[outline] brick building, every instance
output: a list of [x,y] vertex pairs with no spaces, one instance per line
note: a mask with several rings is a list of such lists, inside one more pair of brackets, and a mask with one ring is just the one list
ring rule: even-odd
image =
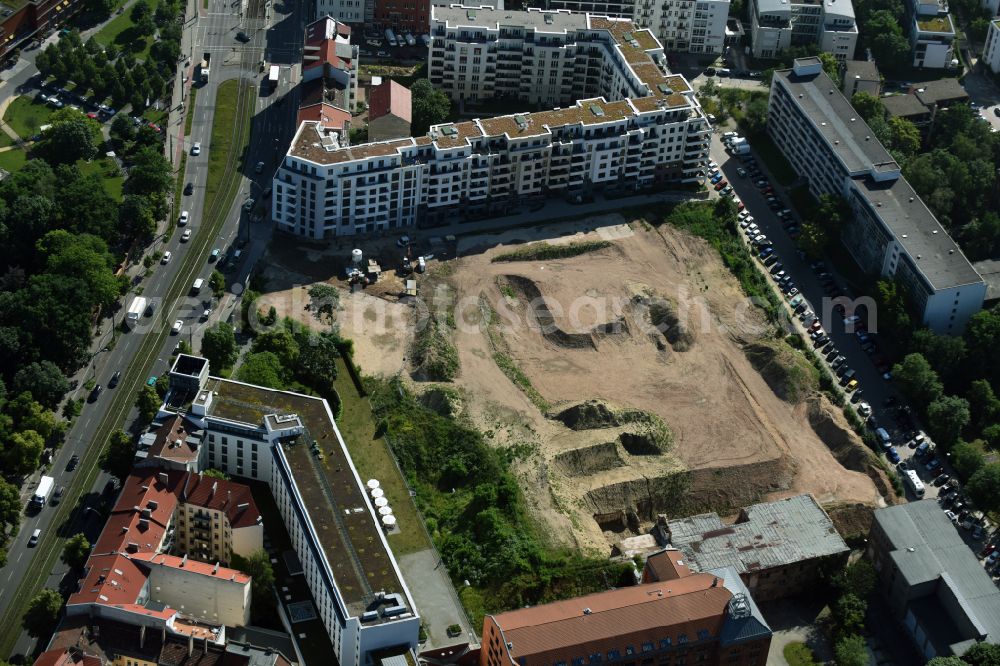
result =
[[[822,568],[827,565],[837,567],[845,564],[851,550],[837,532],[830,518],[811,495],[805,494],[774,502],[758,504],[743,508],[734,524],[725,524],[715,512],[668,521],[667,530],[671,545],[682,553],[687,564],[696,570],[707,570],[723,567],[734,568],[757,601],[765,601],[799,594],[817,582]],[[669,550],[650,556],[647,561],[645,579],[663,580],[655,575],[660,561],[670,559],[677,550]]]
[[369,113],[368,136],[369,141],[384,141],[402,138],[410,136],[412,116],[412,100],[410,90],[404,86],[392,80],[388,80],[371,89],[369,99]]
[[679,562],[667,580],[608,591],[485,617],[479,666],[580,666],[605,662],[623,666],[701,664],[722,664],[738,666],[764,665],[771,639],[771,631],[736,572],[731,567],[703,573],[693,573]]
[[375,21],[379,27],[393,29],[397,35],[410,31],[416,38],[429,31],[431,8],[431,0],[374,0]]

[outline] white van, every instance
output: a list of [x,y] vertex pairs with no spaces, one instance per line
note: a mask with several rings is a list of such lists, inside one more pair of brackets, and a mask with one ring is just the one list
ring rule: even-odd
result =
[[922,498],[924,496],[925,490],[924,486],[915,470],[906,470],[905,479],[911,489],[918,498]]
[[203,286],[205,280],[199,278],[194,281],[192,288],[192,292],[195,294],[198,294]]
[[34,547],[38,544],[40,537],[41,533],[41,529],[35,529],[29,539],[28,544],[29,547]]

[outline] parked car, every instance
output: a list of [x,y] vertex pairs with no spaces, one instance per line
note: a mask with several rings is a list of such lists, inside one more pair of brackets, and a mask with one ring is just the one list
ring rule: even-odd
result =
[[108,387],[112,389],[116,387],[120,381],[121,373],[120,371],[116,371],[112,376],[109,381]]
[[67,467],[67,471],[74,471],[77,467],[79,463],[80,459],[79,455],[75,454],[70,458]]
[[173,324],[171,328],[171,334],[176,335],[180,333],[183,327],[183,320],[176,320]]
[[169,251],[165,251],[161,259],[161,264],[165,264],[164,265],[169,263],[172,257],[172,253]]
[[192,147],[191,152],[191,156],[196,156],[200,155],[201,150],[201,146],[200,142],[195,142]]

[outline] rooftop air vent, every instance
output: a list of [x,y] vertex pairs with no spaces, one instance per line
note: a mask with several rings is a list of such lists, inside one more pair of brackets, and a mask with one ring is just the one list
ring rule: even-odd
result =
[[518,129],[522,131],[527,129],[528,123],[526,116],[522,115],[515,115],[514,119]]
[[550,14],[546,13],[545,15],[544,13],[544,22],[549,25],[553,24],[554,20],[552,14]]
[[445,136],[453,136],[458,133],[456,128],[452,126],[448,126],[441,129],[441,133]]
[[596,104],[591,104],[589,108],[592,114],[597,117],[604,117],[605,115],[604,109]]
[[467,19],[473,22],[476,18],[476,11],[472,9],[468,9],[467,12]]

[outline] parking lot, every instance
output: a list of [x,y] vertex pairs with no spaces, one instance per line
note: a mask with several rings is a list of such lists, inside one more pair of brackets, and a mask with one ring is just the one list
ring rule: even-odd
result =
[[357,32],[352,35],[352,41],[359,46],[360,54],[367,60],[381,60],[407,63],[426,62],[430,40],[429,35],[425,34],[409,33],[413,39],[412,45],[404,37],[408,34],[404,31],[402,35],[394,32],[397,41],[395,45],[389,43],[383,31],[368,30],[363,33]]
[[[877,331],[867,332],[867,314],[863,307],[848,313],[853,294],[849,293],[843,280],[826,264],[808,260],[795,243],[800,223],[785,194],[763,165],[755,159],[752,148],[744,155],[729,154],[747,150],[743,148],[727,149],[724,138],[732,139],[735,133],[720,131],[713,136],[710,154],[718,169],[709,169],[707,185],[713,196],[732,196],[741,209],[739,227],[749,250],[756,255],[796,315],[791,324],[810,341],[842,388],[846,388],[849,402],[867,421],[877,441],[889,440],[880,447],[888,462],[895,465],[905,480],[907,471],[915,471],[923,486],[923,498],[937,500],[965,541],[980,555],[990,554],[989,567],[1000,575],[1000,554],[992,555],[992,526],[986,523],[986,529],[978,529],[974,521],[982,515],[971,509],[945,457],[938,457],[933,443],[925,436],[911,410],[892,385],[891,361],[881,353]],[[908,501],[919,500],[912,484],[904,483]]]

